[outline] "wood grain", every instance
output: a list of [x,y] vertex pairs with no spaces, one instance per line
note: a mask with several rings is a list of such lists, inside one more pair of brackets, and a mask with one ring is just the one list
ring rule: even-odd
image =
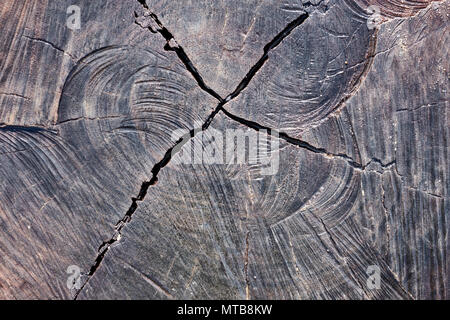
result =
[[[0,71],[0,299],[449,299],[449,129],[448,100],[449,84],[449,1],[382,1],[356,0],[334,1],[117,1],[18,1],[0,3]],[[210,163],[192,148],[196,145],[211,150],[222,150],[224,143],[216,135],[228,131],[255,134],[279,146],[268,155],[277,169],[270,174],[261,153],[241,163]],[[75,4],[81,8],[82,22],[80,30],[70,30],[66,25],[68,7]],[[67,267],[73,265],[81,268],[82,287],[69,289]],[[372,289],[367,285],[369,265],[380,268],[380,289]],[[371,29],[369,21],[373,4],[380,9],[382,24]],[[243,146],[246,154],[255,147],[251,139]],[[183,163],[190,154],[196,163]]]

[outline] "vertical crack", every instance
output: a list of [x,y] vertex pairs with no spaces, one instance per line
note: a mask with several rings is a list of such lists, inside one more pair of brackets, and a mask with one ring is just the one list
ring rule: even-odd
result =
[[246,287],[246,300],[250,300],[250,282],[248,273],[249,255],[249,241],[250,231],[247,230],[245,241],[246,243],[245,253],[244,260],[244,272]]
[[391,242],[391,232],[389,215],[389,211],[386,205],[386,192],[384,187],[383,174],[380,178],[380,183],[382,192],[381,195],[381,201],[385,220],[386,232],[388,247],[388,251],[390,250]]

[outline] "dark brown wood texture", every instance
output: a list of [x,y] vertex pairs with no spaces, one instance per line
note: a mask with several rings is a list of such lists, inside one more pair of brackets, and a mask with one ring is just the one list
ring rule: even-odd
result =
[[[135,1],[13,0],[0,3],[0,282],[0,298],[5,299],[348,299],[449,299],[449,101],[449,1],[290,0],[276,1]],[[228,132],[255,133],[280,146],[269,155],[277,164],[273,174],[267,174],[267,166],[249,161],[238,164],[182,163],[194,145],[223,150],[217,135]],[[72,31],[66,24],[71,4],[81,8],[81,29]],[[69,289],[67,267],[75,265],[82,270],[81,287]],[[376,265],[381,271],[380,289],[367,287],[367,267]],[[379,26],[370,27],[373,5],[380,9]],[[176,132],[185,133],[185,139],[177,141]]]

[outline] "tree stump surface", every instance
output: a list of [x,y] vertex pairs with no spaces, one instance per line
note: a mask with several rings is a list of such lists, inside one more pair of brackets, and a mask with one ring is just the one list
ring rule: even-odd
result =
[[[0,5],[0,196],[0,299],[449,299],[449,168],[449,1],[346,0],[220,1],[143,1],[5,0]],[[69,28],[73,4],[80,9],[80,29]],[[379,286],[371,287],[374,267],[379,275]]]

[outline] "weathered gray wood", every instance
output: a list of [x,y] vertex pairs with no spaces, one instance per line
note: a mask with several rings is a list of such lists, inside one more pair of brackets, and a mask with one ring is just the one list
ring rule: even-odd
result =
[[[80,298],[183,298],[270,299],[403,298],[409,297],[397,282],[384,261],[377,257],[354,218],[360,201],[358,197],[361,175],[343,160],[327,158],[280,141],[280,167],[277,176],[260,175],[261,166],[232,164],[226,167],[219,165],[171,165],[161,172],[159,187],[150,188],[146,200],[138,209],[131,224],[122,232],[123,240],[111,249],[111,253],[83,292]],[[365,267],[377,263],[383,270],[383,284],[381,290],[367,291],[360,287],[367,277]],[[209,130],[246,129],[218,115],[205,134],[208,141]],[[178,190],[175,195],[170,190]]]
[[[33,28],[25,28],[7,38],[20,49],[10,48],[5,58],[2,77],[11,79],[2,81],[2,110],[4,125],[0,127],[1,161],[1,255],[0,296],[4,298],[68,298],[74,296],[66,286],[67,266],[78,265],[84,273],[89,271],[96,257],[99,246],[114,233],[115,225],[129,209],[131,197],[137,195],[142,182],[151,178],[153,166],[175,142],[171,140],[171,132],[178,128],[191,129],[196,121],[204,121],[216,101],[199,88],[175,54],[163,50],[164,40],[147,34],[134,24],[133,5],[99,1],[86,6],[83,17],[88,25],[80,31],[70,31],[65,27],[67,3],[53,1],[48,4],[12,1],[2,5],[5,19],[9,12],[22,11],[22,20],[32,24]],[[40,80],[35,83],[25,69],[30,67]],[[80,59],[76,64],[70,57],[54,47],[58,47]],[[16,94],[29,96],[30,104],[19,103],[29,99],[16,98]],[[64,36],[46,30],[55,28],[69,35]],[[42,40],[39,32],[56,37]],[[20,64],[21,57],[37,63]],[[59,92],[55,87],[62,79],[64,84]],[[57,101],[55,109],[49,108],[53,100]],[[28,32],[30,39],[21,34]],[[135,42],[136,46],[125,45]],[[113,16],[125,16],[119,19]]]
[[[0,36],[0,298],[159,299],[237,299],[448,299],[449,201],[448,32],[449,1],[346,0],[342,1],[147,1],[148,10],[138,1],[92,1],[81,3],[82,29],[73,31],[66,27],[67,8],[73,1],[5,1],[0,6],[0,24],[5,27]],[[280,165],[273,175],[265,175],[266,165],[248,163],[238,164],[181,164],[194,142],[221,149],[213,134],[231,129],[254,133],[256,128],[272,128],[280,147],[270,155]],[[188,132],[203,126],[179,153],[170,158],[176,131]],[[81,267],[83,288],[71,290],[66,286],[69,265]],[[381,289],[367,287],[367,267],[374,265],[381,269]],[[368,28],[371,4],[380,8],[383,24],[377,29]],[[232,97],[215,110],[218,99]],[[244,85],[232,93],[245,76]],[[306,11],[308,18],[299,20]]]

